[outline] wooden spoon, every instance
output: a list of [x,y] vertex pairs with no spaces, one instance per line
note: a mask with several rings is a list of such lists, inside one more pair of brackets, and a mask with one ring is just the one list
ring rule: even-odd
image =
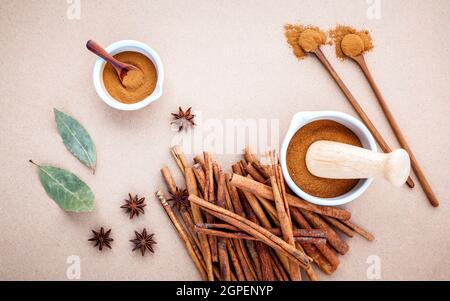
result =
[[[367,127],[381,148],[385,153],[390,153],[392,150],[383,138],[362,108],[334,69],[329,62],[319,47],[313,52],[319,60],[335,81],[350,103],[360,117],[363,122]],[[406,182],[408,186],[412,188],[415,186],[413,180],[409,176]]]
[[432,206],[436,207],[439,206],[439,202],[424,174],[417,160],[407,142],[398,124],[384,99],[369,70],[365,61],[363,54],[353,57],[351,57],[360,67],[374,92],[379,103],[390,125],[402,148],[404,148],[408,153],[411,159],[412,168],[418,179],[426,195]]
[[397,149],[390,153],[379,153],[367,149],[333,141],[322,141],[313,142],[308,149],[306,156],[306,164],[308,169],[313,175],[324,178],[341,179],[357,179],[383,177],[387,179],[390,183],[396,186],[400,186],[404,184],[407,179],[410,172],[410,159],[408,153],[403,149]]
[[124,78],[130,70],[134,70],[138,69],[138,68],[132,65],[121,62],[116,59],[107,53],[106,50],[94,41],[93,40],[89,40],[86,44],[87,49],[102,58],[113,66],[117,73],[119,78],[122,83]]

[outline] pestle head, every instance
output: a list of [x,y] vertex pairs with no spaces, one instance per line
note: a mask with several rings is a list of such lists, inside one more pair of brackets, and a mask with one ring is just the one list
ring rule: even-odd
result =
[[392,184],[396,186],[400,186],[404,184],[409,176],[410,172],[410,158],[408,153],[403,149],[397,149],[388,154],[388,157],[385,164],[385,176]]

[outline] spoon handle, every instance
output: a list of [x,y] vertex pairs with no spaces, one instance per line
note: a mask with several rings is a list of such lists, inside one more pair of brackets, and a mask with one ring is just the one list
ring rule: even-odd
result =
[[[314,51],[314,53],[319,60],[336,82],[341,90],[344,94],[354,109],[358,114],[362,120],[374,137],[377,142],[385,153],[390,153],[392,150],[383,138],[369,118],[342,80],[326,58],[322,51],[319,48]],[[406,183],[410,188],[414,188],[414,181],[409,177]]]
[[86,44],[87,49],[89,50],[111,64],[115,69],[120,69],[124,68],[124,65],[106,52],[105,49],[98,44],[94,41],[93,40],[89,40]]
[[439,202],[424,174],[417,160],[407,142],[395,118],[389,108],[372,76],[362,55],[353,58],[357,63],[360,67],[369,83],[390,125],[402,148],[406,150],[410,156],[412,168],[418,179],[418,180],[431,204],[435,207],[439,206]]

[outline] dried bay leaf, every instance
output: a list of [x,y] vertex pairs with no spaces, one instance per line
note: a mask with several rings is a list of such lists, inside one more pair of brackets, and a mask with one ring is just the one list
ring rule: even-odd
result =
[[41,166],[30,160],[29,161],[38,167],[38,172],[41,183],[49,197],[55,201],[64,211],[71,212],[87,212],[93,210],[94,195],[90,188],[84,182],[71,172],[52,166]]
[[96,160],[96,154],[94,145],[92,140],[89,134],[83,126],[76,120],[70,116],[54,108],[55,119],[57,126],[59,132],[62,138],[64,144],[69,151],[76,157],[86,166],[93,170],[95,174]]

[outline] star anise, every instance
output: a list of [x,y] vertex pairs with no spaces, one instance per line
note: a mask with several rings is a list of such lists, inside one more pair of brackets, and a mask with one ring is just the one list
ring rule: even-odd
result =
[[101,227],[99,232],[92,230],[92,233],[95,235],[91,238],[87,240],[90,241],[95,241],[95,243],[94,247],[98,247],[101,252],[104,246],[105,246],[111,249],[111,243],[113,240],[111,237],[110,239],[111,229],[105,232],[103,227]]
[[135,230],[135,234],[136,238],[129,241],[134,243],[135,245],[132,251],[136,251],[135,250],[140,248],[142,256],[144,256],[146,251],[147,250],[148,250],[153,253],[154,253],[154,251],[152,245],[157,243],[153,240],[154,233],[148,235],[146,229],[144,228],[141,234]]
[[121,208],[126,209],[130,214],[130,219],[131,219],[135,216],[133,215],[139,216],[139,212],[140,213],[144,214],[144,207],[147,205],[143,202],[145,201],[145,197],[141,198],[138,198],[138,196],[132,197],[130,193],[129,195],[129,199],[125,200],[125,204],[120,207]]
[[191,107],[190,107],[185,111],[184,112],[180,106],[179,109],[178,113],[171,113],[175,120],[174,120],[170,123],[178,126],[178,131],[180,131],[184,128],[190,126],[195,126],[195,122],[194,121],[195,115],[191,113]]
[[175,206],[180,209],[182,207],[184,207],[185,208],[190,206],[190,203],[188,199],[189,195],[187,189],[180,189],[177,187],[176,186],[176,190],[174,193],[170,192],[169,193],[171,197],[171,198],[167,200],[167,201],[171,203],[172,207]]

